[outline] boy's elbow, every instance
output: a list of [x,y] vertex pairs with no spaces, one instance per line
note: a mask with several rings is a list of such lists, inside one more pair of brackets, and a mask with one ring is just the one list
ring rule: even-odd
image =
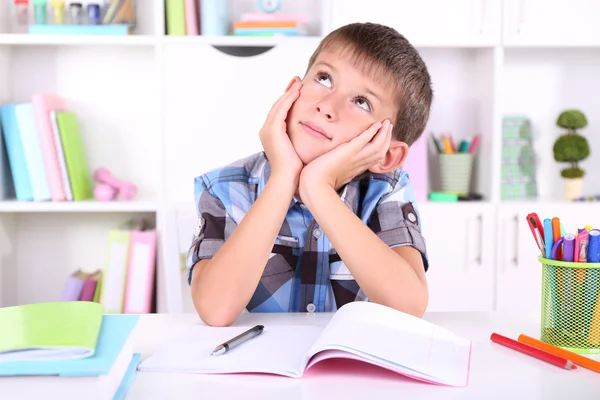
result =
[[199,296],[194,296],[193,302],[197,313],[201,320],[207,325],[217,327],[222,327],[231,326],[237,318],[237,315],[207,299],[203,299]]

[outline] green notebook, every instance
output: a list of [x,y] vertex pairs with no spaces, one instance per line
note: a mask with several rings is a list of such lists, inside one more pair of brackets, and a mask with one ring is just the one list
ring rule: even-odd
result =
[[84,358],[94,355],[104,312],[103,306],[98,303],[82,301],[70,301],[68,302],[51,302],[0,308],[0,362],[66,360]]
[[56,119],[59,130],[67,171],[69,178],[73,195],[73,200],[78,201],[93,199],[93,183],[92,176],[89,169],[84,143],[81,134],[77,117],[75,113],[70,111],[58,111],[56,114]]

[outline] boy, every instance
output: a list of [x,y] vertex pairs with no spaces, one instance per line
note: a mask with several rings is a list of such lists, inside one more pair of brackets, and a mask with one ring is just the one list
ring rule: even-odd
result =
[[264,151],[195,179],[195,199],[199,219],[187,260],[194,307],[201,318],[207,325],[224,326],[231,325],[244,309],[254,312],[331,312],[351,301],[372,301],[421,317],[427,307],[428,293],[425,275],[428,265],[425,246],[408,176],[400,170],[410,146],[424,131],[433,97],[429,73],[418,53],[403,36],[391,28],[371,23],[356,23],[339,28],[325,37],[311,57],[304,79],[294,78],[283,95],[273,106],[260,132]]

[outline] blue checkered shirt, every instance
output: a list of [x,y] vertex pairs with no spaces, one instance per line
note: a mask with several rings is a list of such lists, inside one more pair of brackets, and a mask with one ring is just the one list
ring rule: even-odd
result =
[[[294,197],[291,202],[258,285],[246,308],[249,312],[332,312],[348,302],[368,300],[349,270],[344,264],[308,209]],[[195,201],[198,221],[187,257],[188,283],[191,283],[193,267],[199,260],[211,258],[225,242],[262,192],[270,176],[271,168],[263,151],[195,178]],[[346,205],[390,247],[411,245],[421,252],[426,271],[428,266],[425,242],[421,232],[421,223],[408,175],[400,169],[386,174],[365,173],[348,183],[339,193]]]

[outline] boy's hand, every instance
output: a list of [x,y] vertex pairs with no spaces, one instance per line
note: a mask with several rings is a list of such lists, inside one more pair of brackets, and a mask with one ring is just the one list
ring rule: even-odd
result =
[[286,119],[289,111],[299,95],[302,82],[298,77],[294,77],[287,90],[273,105],[259,134],[261,142],[272,168],[272,175],[283,176],[287,180],[292,180],[298,184],[300,173],[303,167],[303,164],[296,152],[289,138],[286,127]]
[[301,174],[300,183],[300,197],[305,198],[303,194],[312,187],[327,185],[336,190],[383,159],[389,147],[391,139],[392,124],[386,119],[383,123],[375,122],[369,128],[352,140],[337,147],[333,150],[319,157],[304,167]]

